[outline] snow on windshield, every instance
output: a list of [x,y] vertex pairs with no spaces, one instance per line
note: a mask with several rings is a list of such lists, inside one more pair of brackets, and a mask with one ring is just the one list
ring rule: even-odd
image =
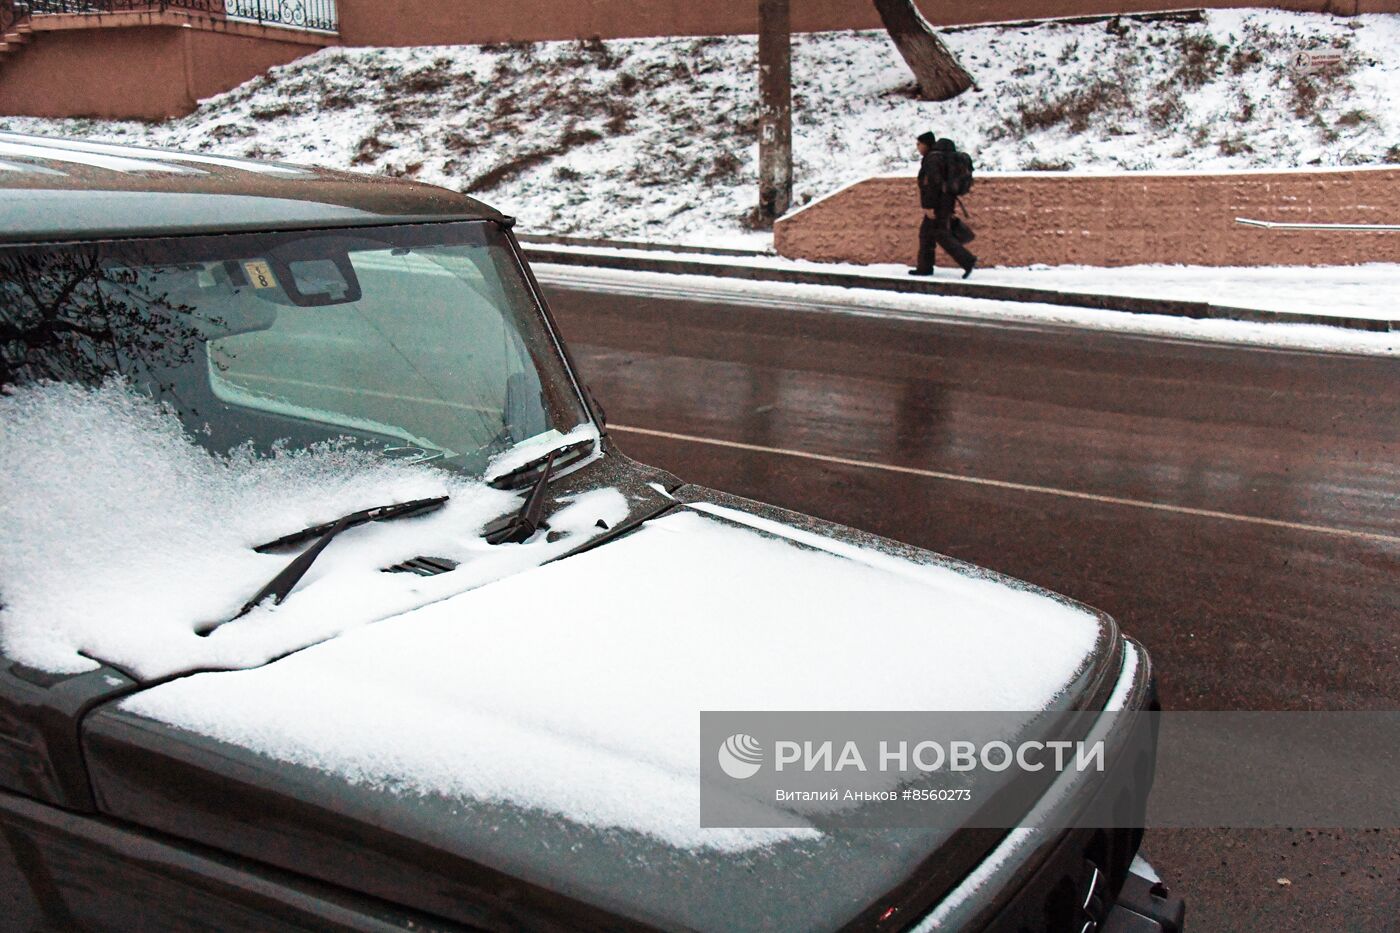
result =
[[591,440],[596,442],[600,435],[593,423],[585,423],[564,434],[552,428],[543,433],[522,441],[510,449],[492,458],[486,472],[488,478],[500,477],[562,446]]
[[[549,517],[556,539],[492,547],[478,537],[484,523],[519,506],[520,493],[498,490],[435,467],[396,462],[335,443],[259,458],[244,450],[219,458],[195,444],[174,415],[117,379],[96,389],[49,382],[0,394],[0,645],[10,660],[54,673],[79,673],[106,662],[147,680],[195,668],[249,667],[361,625],[522,570],[562,553],[627,515],[626,498],[615,489],[592,490],[577,497]],[[360,509],[448,493],[448,507],[427,516],[355,527],[337,538],[281,607],[267,604],[203,637],[196,631],[232,618],[242,605],[293,558],[289,553],[256,554],[253,546]],[[446,557],[463,566],[434,578],[381,570],[417,556]]]
[[815,535],[725,509],[700,505],[654,520],[602,548],[445,600],[384,626],[370,626],[258,670],[195,675],[123,700],[121,708],[289,762],[338,775],[361,794],[394,791],[510,804],[556,814],[588,827],[637,831],[683,849],[739,851],[811,836],[814,830],[701,829],[699,821],[699,711],[704,710],[1040,710],[1058,696],[1093,652],[1100,631],[1097,617],[1080,607],[949,567],[920,564],[866,548],[832,544],[824,551]]

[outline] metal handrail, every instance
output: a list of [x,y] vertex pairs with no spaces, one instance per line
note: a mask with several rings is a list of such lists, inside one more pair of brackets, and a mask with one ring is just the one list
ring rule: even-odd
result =
[[1268,229],[1340,231],[1355,232],[1400,232],[1400,224],[1356,224],[1272,222],[1238,217],[1234,219],[1238,224]]
[[[104,14],[124,12],[163,12],[169,10],[220,19],[248,21],[263,24],[330,32],[338,32],[338,13],[336,0],[27,0],[29,12],[35,14]],[[0,17],[6,4],[20,5],[13,0],[0,0]]]

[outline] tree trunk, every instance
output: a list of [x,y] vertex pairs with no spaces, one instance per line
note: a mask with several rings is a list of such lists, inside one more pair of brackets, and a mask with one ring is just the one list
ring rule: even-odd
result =
[[788,210],[792,196],[791,49],[789,0],[759,0],[760,26],[758,47],[760,97],[759,120],[759,217],[766,227]]
[[949,100],[973,86],[972,77],[961,66],[916,7],[914,0],[874,0],[874,4],[895,45],[915,76],[923,98],[936,101]]

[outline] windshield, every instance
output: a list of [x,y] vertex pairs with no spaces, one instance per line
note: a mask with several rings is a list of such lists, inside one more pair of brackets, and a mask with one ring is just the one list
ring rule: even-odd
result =
[[505,234],[492,222],[117,242],[0,251],[0,389],[48,380],[97,386],[114,375],[176,412],[190,437],[217,454],[248,447],[256,456],[333,441],[352,444],[400,461],[427,462],[479,476],[493,456],[528,441],[549,442],[589,419]]

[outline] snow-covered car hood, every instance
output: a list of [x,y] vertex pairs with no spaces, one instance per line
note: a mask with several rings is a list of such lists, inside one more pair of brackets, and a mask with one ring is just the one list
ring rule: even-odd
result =
[[[1116,631],[1106,618],[1064,599],[922,552],[831,533],[813,520],[782,521],[719,495],[681,507],[608,544],[353,631],[258,669],[194,675],[145,690],[89,719],[90,754],[99,799],[109,812],[178,833],[188,826],[166,791],[161,807],[145,807],[135,772],[151,769],[145,753],[162,755],[161,772],[183,765],[318,808],[563,894],[623,915],[671,926],[744,928],[779,907],[801,927],[821,926],[872,901],[946,839],[934,830],[840,836],[809,829],[702,829],[699,824],[699,711],[711,709],[1034,710],[1077,702],[1074,692]],[[274,861],[279,847],[243,825],[215,843],[241,840],[255,857]],[[788,879],[781,894],[767,881],[774,871]]]

